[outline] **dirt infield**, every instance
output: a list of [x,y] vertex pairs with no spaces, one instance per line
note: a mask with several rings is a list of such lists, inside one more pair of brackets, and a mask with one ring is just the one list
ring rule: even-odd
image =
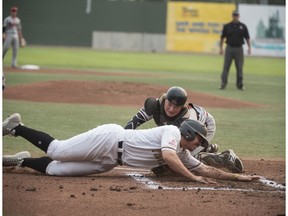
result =
[[[119,167],[110,172],[104,174],[82,177],[57,177],[44,175],[25,169],[4,169],[3,178],[3,215],[11,216],[18,215],[37,216],[104,215],[155,215],[159,216],[170,215],[214,215],[251,215],[256,216],[285,215],[285,190],[273,187],[273,181],[285,186],[285,161],[249,160],[244,160],[245,174],[258,174],[272,181],[266,185],[260,182],[245,183],[241,182],[220,181],[215,185],[206,185],[189,182],[180,177],[158,178],[146,170],[139,170],[126,167]],[[98,104],[141,107],[146,97],[157,97],[167,91],[168,86],[162,86],[124,82],[72,81],[51,81],[28,84],[9,86],[9,80],[3,95],[4,99],[46,102],[77,103]],[[195,103],[207,107],[232,108],[258,107],[262,105],[233,100],[192,91],[188,91],[189,99]],[[42,69],[34,73],[58,73],[77,74],[81,72],[74,70],[54,70]],[[82,75],[88,74],[98,76],[105,75],[101,72],[85,71]],[[14,73],[25,73],[25,70],[8,71]],[[123,72],[120,76],[133,76]]]
[[[147,97],[158,97],[165,93],[170,86],[151,85],[142,83],[122,82],[111,82],[89,81],[61,80],[59,81],[51,81],[28,84],[24,84],[15,86],[9,86],[9,81],[3,95],[5,99],[10,99],[32,101],[70,103],[77,103],[98,104],[126,106],[142,106]],[[192,91],[188,91],[188,99],[194,103],[204,107],[233,108],[258,107],[263,107],[263,105],[214,96],[208,94]],[[79,74],[84,75],[92,75],[96,76],[107,75],[106,73],[88,71],[66,70],[59,70],[44,69],[40,70],[36,70],[35,73]],[[122,73],[108,73],[108,75],[131,76],[135,76],[134,74]],[[23,73],[28,72],[25,70],[10,71],[7,69],[10,73]],[[141,74],[137,74],[137,76],[141,76]]]
[[[108,173],[84,177],[57,177],[31,173],[23,169],[13,170],[6,170],[3,176],[3,211],[4,215],[45,215],[50,216],[59,215],[63,216],[74,215],[156,215],[160,216],[169,215],[241,215],[265,216],[272,215],[285,215],[285,192],[263,184],[258,182],[248,183],[238,182],[220,181],[215,185],[206,185],[189,182],[180,177],[158,178],[146,171],[132,170],[125,167],[121,167]],[[285,165],[284,161],[246,161],[244,163],[246,167],[246,173],[255,173],[281,183],[285,183]],[[147,181],[143,182],[136,181],[127,174],[135,175],[135,172],[146,178],[163,186],[155,189],[150,189]],[[220,190],[206,190],[205,187],[214,188]],[[170,190],[165,190],[164,186],[169,186]],[[229,187],[226,191],[220,189]],[[194,187],[194,189],[186,189],[189,187]]]

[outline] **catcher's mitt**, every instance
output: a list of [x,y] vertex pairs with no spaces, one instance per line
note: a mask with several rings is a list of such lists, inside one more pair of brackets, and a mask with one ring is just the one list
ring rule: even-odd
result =
[[20,46],[23,47],[27,46],[26,45],[26,41],[23,37],[20,42]]
[[170,169],[168,165],[160,165],[160,166],[152,168],[151,171],[158,177],[162,177],[173,176],[178,175],[175,172]]

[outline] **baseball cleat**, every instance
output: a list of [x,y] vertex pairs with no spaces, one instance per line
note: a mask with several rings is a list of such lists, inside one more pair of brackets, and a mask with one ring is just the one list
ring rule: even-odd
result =
[[235,154],[233,150],[228,150],[218,154],[202,152],[200,156],[200,161],[206,164],[207,165],[212,166],[218,168],[225,168],[234,173],[242,173],[244,169],[243,163],[242,162],[239,157]]
[[29,152],[27,151],[24,151],[17,153],[13,155],[4,155],[2,158],[2,162],[4,167],[13,166],[19,166],[21,167],[24,160],[24,158],[30,158],[31,156]]
[[18,113],[14,113],[14,114],[5,119],[3,123],[2,122],[3,136],[10,134],[12,135],[16,135],[15,134],[14,128],[18,126],[19,125],[23,125],[23,123],[21,123],[21,115]]

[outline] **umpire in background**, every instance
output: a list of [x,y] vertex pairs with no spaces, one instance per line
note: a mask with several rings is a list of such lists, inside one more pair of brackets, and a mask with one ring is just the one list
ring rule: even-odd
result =
[[233,19],[232,21],[224,25],[220,41],[220,54],[223,55],[223,42],[225,37],[227,45],[225,51],[225,56],[223,70],[221,77],[221,84],[220,89],[223,90],[226,88],[228,77],[229,70],[233,59],[234,59],[237,72],[237,81],[236,85],[238,90],[244,90],[243,79],[243,68],[244,58],[243,49],[242,45],[244,44],[244,37],[246,41],[248,46],[248,54],[251,55],[251,49],[249,33],[247,28],[245,24],[239,21],[239,11],[233,11],[232,15]]

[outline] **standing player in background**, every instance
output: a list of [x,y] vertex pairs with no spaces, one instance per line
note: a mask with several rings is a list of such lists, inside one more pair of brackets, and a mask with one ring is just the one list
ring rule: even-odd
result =
[[218,148],[217,144],[213,144],[211,143],[216,131],[216,126],[215,121],[212,115],[206,111],[203,107],[190,103],[187,106],[187,93],[183,88],[176,86],[170,88],[167,92],[157,99],[151,97],[145,100],[144,107],[139,110],[126,125],[124,129],[135,129],[144,123],[152,119],[154,119],[157,126],[172,125],[179,127],[184,120],[188,119],[197,120],[207,127],[207,132],[206,138],[210,144],[206,148],[200,147],[191,152],[192,155],[201,161],[211,166],[220,168],[224,168],[237,173],[243,172],[243,165],[241,161],[231,149],[217,154]]
[[21,29],[22,29],[20,20],[17,16],[18,8],[16,7],[12,7],[10,11],[10,16],[9,16],[4,19],[3,28],[3,37],[4,41],[3,48],[3,60],[8,50],[11,46],[12,44],[12,65],[11,63],[12,68],[17,68],[17,55],[19,46],[19,42],[21,47],[24,47],[26,43],[24,38],[23,38]]
[[220,89],[223,90],[225,89],[228,82],[228,75],[231,64],[234,58],[237,74],[237,78],[236,85],[238,90],[244,90],[243,79],[243,72],[244,56],[243,49],[242,45],[244,44],[244,39],[246,40],[248,47],[248,53],[250,56],[251,52],[250,38],[248,30],[245,24],[239,21],[239,11],[233,11],[232,17],[234,19],[223,27],[222,33],[220,41],[220,54],[223,55],[223,42],[225,37],[227,45],[225,51],[225,56],[223,70],[221,77],[221,84]]

